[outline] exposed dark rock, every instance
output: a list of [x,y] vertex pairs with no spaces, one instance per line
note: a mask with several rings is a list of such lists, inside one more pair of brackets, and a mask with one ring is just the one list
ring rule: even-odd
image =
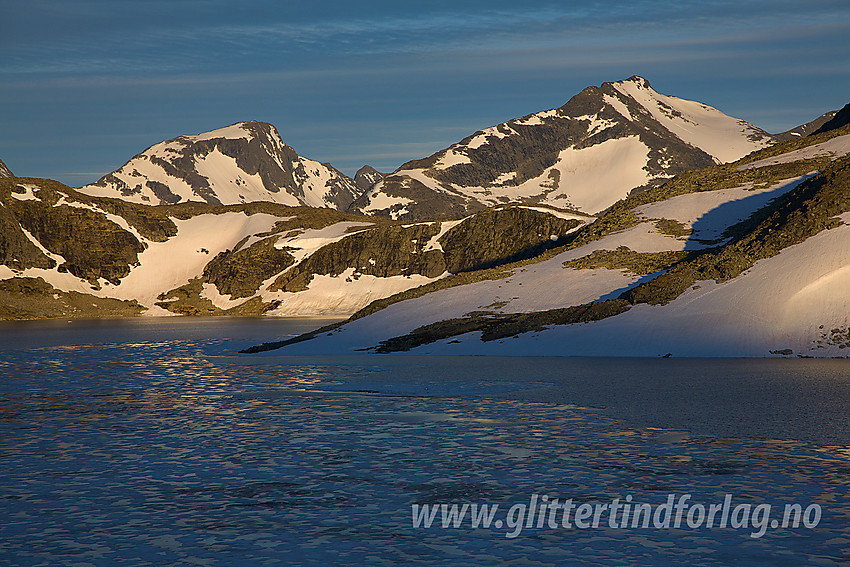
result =
[[785,348],[787,349],[769,350],[770,354],[778,355],[789,356],[793,355],[793,349],[789,349]]
[[548,213],[524,208],[502,208],[482,211],[446,232],[439,241],[441,249],[425,250],[429,241],[440,232],[440,223],[419,224],[407,227],[396,225],[381,226],[352,235],[322,247],[302,262],[279,277],[269,289],[296,292],[305,290],[315,274],[338,276],[348,269],[354,269],[353,277],[368,275],[379,277],[406,276],[416,274],[434,278],[447,271],[455,273],[500,265],[537,255],[547,249],[558,245],[560,237],[578,225],[580,221],[562,219]]
[[203,280],[200,278],[193,278],[189,283],[167,292],[160,294],[157,299],[156,305],[178,314],[191,316],[210,315],[214,315],[223,311],[218,308],[208,299],[201,297],[203,286]]
[[15,176],[2,160],[0,160],[0,178],[8,178],[15,177]]
[[130,266],[138,262],[138,255],[144,248],[134,235],[106,218],[105,214],[89,209],[58,203],[61,195],[52,184],[42,183],[37,193],[38,199],[19,200],[10,196],[5,199],[5,208],[12,214],[19,225],[39,241],[47,250],[64,258],[66,262],[60,266],[60,270],[66,270],[75,276],[95,283],[101,277],[114,284],[129,273]]
[[229,250],[218,254],[204,269],[204,281],[214,284],[221,294],[230,295],[233,299],[249,297],[258,291],[262,282],[285,269],[294,263],[294,257],[285,250],[276,249],[274,245],[279,237],[270,237],[259,241],[246,248],[238,249],[234,252]]
[[505,315],[477,314],[467,317],[447,320],[438,322],[418,328],[406,335],[382,341],[374,350],[379,353],[406,351],[422,345],[471,332],[481,332],[481,340],[489,341],[507,338],[521,333],[539,331],[550,325],[562,325],[596,321],[620,314],[630,309],[629,303],[621,299],[596,302],[570,307],[530,313],[520,313]]
[[4,204],[0,203],[0,264],[6,265],[15,270],[21,270],[32,267],[49,269],[56,266],[56,262],[47,256],[26,237],[14,215],[8,210]]
[[838,111],[833,110],[824,114],[813,120],[784,132],[773,135],[779,143],[807,136],[816,132],[826,123],[832,119],[836,115]]
[[682,223],[678,221],[670,219],[660,219],[655,222],[655,228],[661,233],[677,238],[684,238],[690,236],[693,232],[693,230]]
[[817,134],[836,130],[850,123],[850,102],[840,110],[838,110],[832,118],[817,129],[813,134]]
[[269,289],[294,292],[304,291],[315,274],[338,276],[350,268],[354,268],[354,276],[369,275],[380,277],[405,276],[418,274],[431,278],[437,277],[446,271],[442,253],[438,250],[424,251],[428,241],[440,231],[438,223],[405,227],[394,225],[379,227],[346,237],[338,241],[325,245],[299,264],[281,275]]
[[444,252],[446,267],[450,274],[487,268],[535,256],[547,248],[555,246],[559,238],[581,223],[577,220],[566,220],[547,213],[520,207],[512,207],[485,210],[463,221],[448,231],[439,240]]
[[221,309],[217,307],[209,300],[201,296],[204,281],[200,278],[194,278],[190,282],[171,291],[159,295],[156,305],[177,314],[188,316],[255,316],[260,315],[276,307],[276,302],[264,303],[260,297],[253,297],[242,303],[230,309]]
[[108,298],[102,298],[78,292],[65,292],[54,288],[41,278],[16,277],[0,281],[0,320],[17,320],[51,318],[99,318],[136,316],[145,309],[135,301],[124,301]]
[[690,252],[678,251],[648,252],[638,253],[624,246],[616,250],[597,250],[584,257],[565,262],[564,267],[576,269],[588,269],[605,268],[615,270],[624,270],[636,275],[648,275],[670,267],[690,255]]
[[[410,202],[399,203],[386,210],[379,211],[381,215],[407,222],[420,222],[438,219],[460,219],[468,215],[487,208],[480,203],[458,194],[450,190],[444,191],[437,191],[425,185],[419,181],[403,175],[392,175],[383,179],[380,185],[373,189],[380,187],[381,192],[391,197],[401,197]],[[352,214],[363,211],[369,202],[369,193],[364,193],[353,202],[348,209]]]
[[375,170],[372,166],[365,165],[356,172],[354,177],[354,181],[361,191],[361,193],[367,191],[379,181],[383,179],[387,175]]
[[181,197],[171,192],[167,185],[157,181],[150,181],[150,180],[145,183],[154,193],[162,204],[174,204],[180,201]]

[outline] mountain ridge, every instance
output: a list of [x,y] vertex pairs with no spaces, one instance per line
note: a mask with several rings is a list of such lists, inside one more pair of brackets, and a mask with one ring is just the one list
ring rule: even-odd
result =
[[[761,308],[748,273],[767,264],[778,301],[800,303],[790,311],[825,345],[817,354],[837,354],[847,322],[834,313],[841,300],[828,296],[826,312],[806,289],[840,284],[843,257],[834,242],[845,230],[828,218],[816,221],[840,230],[814,233],[791,248],[735,271],[739,257],[711,262],[711,252],[752,231],[754,214],[832,174],[841,188],[847,171],[831,172],[850,150],[846,106],[799,127],[786,143],[703,104],[657,94],[645,80],[636,77],[585,89],[560,108],[529,115],[478,132],[427,158],[410,161],[389,175],[365,165],[350,179],[327,165],[299,157],[270,124],[248,121],[194,136],[183,136],[149,147],[100,185],[77,190],[43,178],[0,179],[0,318],[160,315],[352,315],[346,324],[298,339],[304,352],[354,346],[336,338],[356,335],[357,348],[372,352],[423,351],[483,352],[508,339],[543,354],[554,348],[546,337],[569,336],[569,343],[593,349],[575,329],[578,321],[591,330],[611,328],[623,352],[646,356],[650,347],[626,338],[626,328],[651,337],[636,316],[659,321],[683,310],[681,296],[713,310],[713,325],[735,335],[720,305],[697,290],[709,289],[735,306],[735,317]],[[613,169],[635,157],[654,156],[654,163],[636,161],[643,185],[583,196],[596,207],[618,199],[593,215],[581,210],[574,195],[556,199],[568,174],[567,157],[585,156],[599,151],[599,166]],[[775,322],[794,340],[766,339],[763,328],[741,319],[736,323],[753,332],[748,355],[764,355],[765,349],[805,353],[802,331],[786,321]],[[551,181],[543,198],[524,198],[518,188],[541,190],[540,176]],[[819,277],[817,282],[786,263],[791,256]],[[796,239],[797,225],[776,225],[778,235]],[[729,286],[743,286],[749,305],[728,294]],[[717,163],[749,146],[761,147],[730,163]],[[485,177],[499,182],[488,188],[483,201],[476,192]],[[794,202],[798,210],[816,210],[814,197]],[[668,352],[692,353],[667,335]],[[340,201],[334,192],[340,179],[349,192]],[[613,179],[590,173],[598,188]],[[791,301],[787,294],[799,281],[804,284]],[[815,310],[825,330],[812,327]],[[400,209],[394,185],[407,200]],[[492,156],[492,171],[479,166]],[[685,170],[672,178],[671,164]],[[498,168],[512,168],[512,179]],[[741,147],[723,146],[731,138]]]
[[652,185],[683,171],[740,158],[747,153],[774,143],[774,137],[742,120],[730,117],[705,104],[658,94],[644,78],[634,76],[626,80],[588,87],[558,108],[531,114],[477,132],[426,158],[407,162],[354,202],[349,210],[370,214],[379,214],[405,220],[421,220],[428,217],[457,218],[488,206],[509,202],[541,203],[594,215],[630,193]]
[[[669,352],[683,356],[767,356],[794,353],[807,356],[839,356],[850,346],[846,297],[842,287],[850,273],[847,243],[850,239],[850,125],[839,129],[795,140],[756,152],[735,162],[686,173],[661,186],[628,198],[595,221],[579,229],[568,243],[531,260],[433,282],[367,306],[344,323],[280,343],[271,343],[248,350],[252,353],[287,346],[286,354],[359,351],[458,354],[532,354],[653,356]],[[441,305],[435,314],[427,306]]]
[[188,201],[199,201],[217,205],[256,201],[268,201],[293,206],[301,205],[345,209],[362,192],[354,181],[332,167],[300,156],[289,146],[284,143],[275,127],[267,123],[252,121],[236,123],[226,127],[192,136],[184,135],[153,145],[132,158],[118,170],[105,175],[95,183],[79,188],[81,192],[96,196],[112,196],[139,203],[172,204]]
[[430,222],[408,225],[382,218],[353,215],[330,208],[296,207],[261,201],[228,205],[193,202],[159,205],[138,204],[116,198],[92,196],[51,180],[28,178],[0,179],[0,278],[8,294],[23,294],[0,308],[0,318],[37,318],[41,316],[92,316],[91,310],[77,298],[88,296],[110,302],[110,313],[202,315],[348,315],[376,299],[450,275],[537,254],[586,222],[588,218],[544,208],[502,207],[454,223]]

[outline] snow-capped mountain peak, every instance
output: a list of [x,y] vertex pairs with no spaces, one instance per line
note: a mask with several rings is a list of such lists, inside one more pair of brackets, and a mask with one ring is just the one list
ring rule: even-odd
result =
[[635,101],[648,111],[654,119],[683,141],[708,153],[720,163],[733,161],[751,152],[771,144],[773,138],[767,133],[751,125],[745,121],[728,116],[713,107],[697,102],[661,94],[654,90],[645,78],[634,76],[629,79],[612,83],[613,87],[623,95]]
[[118,170],[103,177],[95,183],[81,188],[82,192],[95,196],[111,196],[138,203],[170,204],[188,201],[199,201],[214,204],[234,204],[256,201],[269,201],[292,206],[302,205],[345,209],[361,191],[353,181],[332,167],[300,156],[289,146],[284,143],[275,127],[267,123],[252,121],[239,123],[196,135],[185,135],[154,145],[134,157]]
[[360,189],[364,191],[368,190],[385,177],[385,175],[368,165],[364,165],[355,173],[354,180]]
[[484,129],[427,158],[406,163],[354,203],[354,210],[404,219],[417,219],[437,215],[459,218],[481,208],[509,202],[538,203],[595,215],[634,191],[645,188],[684,171],[721,162],[731,161],[774,143],[774,139],[764,131],[706,105],[657,93],[645,79],[637,76],[621,81],[586,88],[559,108],[539,112]]

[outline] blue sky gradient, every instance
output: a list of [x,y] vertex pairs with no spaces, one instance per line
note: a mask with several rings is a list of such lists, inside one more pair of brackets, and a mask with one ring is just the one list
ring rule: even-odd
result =
[[661,0],[557,2],[543,1],[431,1],[424,5],[394,1],[232,1],[5,0],[0,9],[0,156],[17,175],[55,178],[75,187],[93,181],[152,144],[183,134],[194,134],[242,120],[260,120],[275,123],[285,141],[303,155],[332,164],[350,175],[365,162],[385,172],[442,148],[479,129],[529,113],[560,106],[585,86],[641,74],[661,93],[702,101],[772,132],[783,131],[850,102],[850,4],[844,0],[665,1]]

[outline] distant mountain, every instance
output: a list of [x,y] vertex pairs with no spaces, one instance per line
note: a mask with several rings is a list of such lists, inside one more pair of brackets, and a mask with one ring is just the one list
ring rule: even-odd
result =
[[373,167],[367,165],[360,168],[356,173],[354,177],[354,182],[362,192],[368,191],[370,189],[378,182],[384,179],[386,175],[374,169]]
[[676,174],[704,166],[732,161],[775,142],[774,137],[742,120],[732,118],[707,105],[657,93],[644,78],[636,77],[585,89],[561,107],[515,119],[478,132],[427,158],[408,162],[357,199],[349,210],[407,220],[422,220],[428,218],[459,218],[486,207],[509,202],[539,203],[592,214],[598,213],[631,193],[651,187]]
[[192,201],[219,205],[266,201],[292,206],[301,205],[345,209],[362,191],[355,182],[332,167],[300,156],[282,140],[274,126],[261,122],[244,122],[195,136],[182,136],[155,145],[134,157],[118,170],[106,175],[95,183],[78,189],[88,195],[118,197],[129,202],[155,204],[171,204]]
[[824,132],[828,132],[842,127],[850,123],[850,102],[840,110],[835,112],[833,116],[828,121],[823,124],[814,132],[815,134]]
[[839,111],[834,110],[823,114],[817,118],[811,121],[784,132],[773,135],[777,142],[783,142],[812,134],[818,132],[821,127],[832,119]]
[[7,178],[14,177],[14,175],[5,164],[1,159],[0,162],[0,178]]
[[371,302],[449,276],[534,256],[547,250],[592,219],[542,207],[501,207],[484,211],[462,221],[432,222],[408,225],[380,217],[355,216],[328,208],[294,207],[265,202],[226,205],[192,202],[155,206],[84,194],[55,181],[27,178],[0,179],[0,319],[118,316],[173,313],[184,315],[348,315]]
[[[77,190],[47,179],[0,178],[0,319],[150,315],[353,315],[347,323],[297,338],[293,353],[418,350],[422,352],[641,355],[842,355],[850,352],[850,306],[847,302],[850,226],[850,107],[813,122],[783,144],[758,129],[701,104],[657,94],[643,79],[636,78],[586,89],[563,107],[486,129],[425,160],[410,162],[390,176],[364,165],[351,180],[331,167],[301,157],[282,142],[273,126],[253,121],[156,144],[98,183]],[[735,160],[750,147],[762,148]]]
[[369,305],[345,322],[290,340],[259,346],[251,351],[282,348],[282,355],[410,351],[423,354],[561,355],[568,356],[850,356],[850,153],[850,124],[833,130],[799,138],[755,152],[735,162],[694,170],[619,202],[560,241],[558,246],[527,260],[444,278]]

